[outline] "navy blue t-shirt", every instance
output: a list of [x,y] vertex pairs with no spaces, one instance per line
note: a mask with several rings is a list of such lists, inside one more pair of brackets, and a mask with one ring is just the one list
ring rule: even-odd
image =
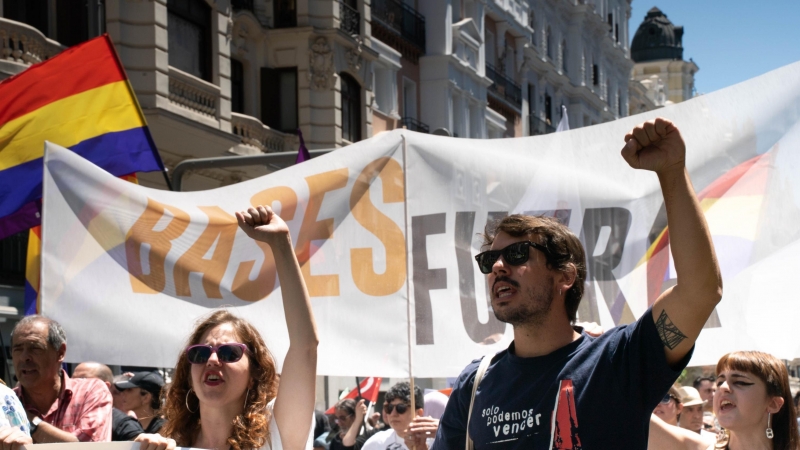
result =
[[[650,415],[689,361],[692,351],[673,369],[667,363],[663,345],[656,330],[650,308],[636,323],[611,329],[596,339],[584,333],[579,339],[545,356],[530,358],[521,358],[514,355],[514,344],[494,357],[478,387],[469,428],[476,449],[588,450],[647,449]],[[473,384],[480,360],[474,360],[458,377],[442,418],[432,450],[465,449],[465,430]],[[551,444],[551,429],[555,430]]]

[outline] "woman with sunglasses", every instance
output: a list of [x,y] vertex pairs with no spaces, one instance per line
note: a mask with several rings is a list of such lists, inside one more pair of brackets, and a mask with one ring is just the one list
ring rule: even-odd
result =
[[225,450],[247,450],[263,448],[274,450],[311,448],[312,419],[314,410],[317,349],[318,338],[308,295],[292,245],[288,227],[267,205],[236,213],[239,226],[249,237],[268,244],[274,256],[281,289],[290,342],[279,384],[273,358],[257,330],[248,322],[224,310],[216,311],[200,323],[191,334],[187,348],[179,356],[171,385],[167,393],[164,411],[167,422],[160,435],[143,435],[136,439],[143,444],[140,450],[157,450],[178,446]]
[[680,400],[680,394],[678,390],[675,386],[671,386],[668,392],[654,410],[653,414],[668,424],[677,427],[678,425],[678,417],[682,410],[682,404]]
[[732,450],[798,450],[800,446],[800,437],[791,395],[787,370],[784,362],[769,354],[753,351],[729,353],[720,359],[716,368],[717,391],[715,395],[713,408],[721,427],[725,430],[716,444],[710,446],[701,439],[699,435],[688,430],[668,426],[658,419],[651,420],[649,449],[654,450],[668,449],[705,450],[721,449]]

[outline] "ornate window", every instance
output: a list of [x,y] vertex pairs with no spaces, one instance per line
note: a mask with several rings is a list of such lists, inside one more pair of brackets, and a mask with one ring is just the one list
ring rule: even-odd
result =
[[361,140],[361,87],[357,81],[351,76],[345,73],[340,73],[341,85],[342,130],[342,138],[350,142],[356,142]]
[[168,12],[168,46],[169,64],[173,67],[207,81],[212,81],[212,72],[211,55],[212,51],[211,38],[211,7],[203,0],[168,0],[167,4]]
[[546,51],[547,57],[551,59],[551,60],[555,60],[555,46],[553,40],[551,28],[548,26],[546,29],[545,39],[546,47]]

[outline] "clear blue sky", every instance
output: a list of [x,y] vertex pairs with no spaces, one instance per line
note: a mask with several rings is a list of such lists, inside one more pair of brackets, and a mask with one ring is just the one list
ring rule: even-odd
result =
[[673,24],[684,27],[683,43],[685,60],[692,58],[701,70],[695,75],[695,85],[698,93],[709,93],[763,74],[772,70],[800,60],[800,0],[633,0],[629,30],[631,41],[636,30],[643,20],[648,10],[655,6],[662,10]]

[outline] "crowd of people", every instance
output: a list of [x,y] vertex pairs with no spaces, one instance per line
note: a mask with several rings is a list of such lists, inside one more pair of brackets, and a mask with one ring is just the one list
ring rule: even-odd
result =
[[513,327],[514,340],[506,350],[472,361],[457,378],[449,397],[435,391],[424,397],[420,389],[402,381],[389,389],[376,414],[370,415],[363,399],[339,401],[331,418],[314,411],[318,337],[308,294],[285,222],[268,207],[260,206],[236,213],[240,228],[251,238],[269,244],[276,262],[290,344],[279,376],[273,356],[253,324],[225,310],[214,311],[198,323],[178,357],[169,386],[157,372],[133,373],[114,378],[108,367],[98,363],[81,363],[70,376],[61,368],[68,345],[60,324],[43,316],[28,316],[17,324],[11,336],[12,359],[18,383],[13,389],[2,387],[4,415],[0,415],[0,444],[7,450],[32,443],[136,440],[143,450],[171,450],[178,446],[224,450],[289,449],[441,450],[446,449],[729,449],[798,450],[798,423],[785,364],[770,354],[748,351],[729,353],[719,360],[713,377],[699,378],[689,387],[674,384],[691,357],[696,339],[722,295],[722,279],[708,229],[685,166],[685,144],[675,124],[659,118],[635,127],[626,137],[622,157],[632,168],[655,171],[663,192],[677,281],[634,323],[599,332],[584,330],[575,323],[587,276],[585,251],[578,237],[555,218],[512,214],[486,230],[483,252],[475,256],[479,270],[486,275],[494,316]]

